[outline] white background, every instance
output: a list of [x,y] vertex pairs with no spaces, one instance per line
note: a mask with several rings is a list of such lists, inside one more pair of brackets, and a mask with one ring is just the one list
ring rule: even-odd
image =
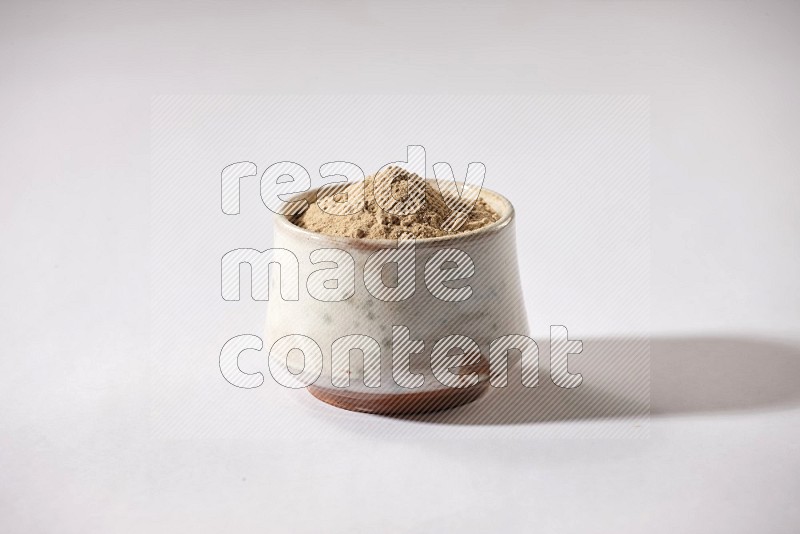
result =
[[[0,375],[0,526],[7,532],[344,531],[487,531],[513,528],[551,532],[795,532],[800,526],[799,402],[800,316],[798,169],[800,62],[800,7],[793,3],[673,2],[509,3],[468,8],[460,4],[287,4],[167,2],[146,4],[5,2],[0,9],[0,152],[3,164],[0,337],[3,348]],[[274,427],[281,439],[157,438],[150,427],[150,96],[164,94],[408,93],[457,94],[649,94],[651,114],[651,245],[652,415],[649,440],[466,438],[439,431],[429,440],[414,440],[414,432],[375,433],[371,424],[345,426],[336,441],[292,434],[291,416]],[[302,401],[293,409],[330,427],[340,416]]]

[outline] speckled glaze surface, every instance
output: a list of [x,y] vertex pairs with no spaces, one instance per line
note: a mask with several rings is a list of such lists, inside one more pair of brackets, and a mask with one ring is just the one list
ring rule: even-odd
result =
[[[268,307],[266,338],[267,347],[283,336],[298,334],[312,338],[323,351],[323,373],[308,389],[317,398],[342,408],[374,413],[405,413],[442,409],[470,402],[480,397],[487,390],[489,377],[488,357],[490,341],[507,334],[530,334],[520,285],[516,249],[514,210],[509,201],[500,195],[484,189],[482,195],[501,216],[499,220],[479,230],[451,236],[415,240],[415,290],[407,300],[386,303],[370,294],[364,283],[364,266],[370,255],[382,249],[397,247],[397,242],[390,240],[369,240],[326,235],[299,228],[282,216],[275,216],[274,247],[289,250],[298,258],[300,267],[300,293],[297,302],[271,297]],[[355,295],[341,302],[325,302],[314,299],[304,288],[310,274],[321,267],[308,261],[313,250],[335,248],[348,252],[355,261]],[[444,385],[432,374],[430,362],[432,347],[443,337],[455,334],[468,336],[479,345],[481,353],[480,362],[466,370],[479,372],[479,384],[457,389]],[[438,250],[456,248],[469,255],[475,266],[474,274],[466,281],[472,288],[471,297],[459,303],[437,299],[426,286],[424,272],[426,263]],[[332,385],[331,345],[337,339],[350,334],[368,335],[380,343],[381,379],[379,387],[365,387],[363,361],[359,358],[350,358],[349,386],[343,388]],[[392,374],[392,325],[408,327],[412,339],[424,341],[424,352],[411,356],[411,371],[424,374],[424,384],[417,388],[406,388],[395,383]],[[293,350],[289,355],[289,363],[299,368],[303,367],[303,356]]]

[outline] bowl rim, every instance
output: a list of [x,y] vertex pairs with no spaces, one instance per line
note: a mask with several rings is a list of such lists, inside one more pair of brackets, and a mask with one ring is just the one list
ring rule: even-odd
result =
[[[513,204],[504,196],[492,190],[482,187],[480,193],[481,197],[500,213],[500,218],[486,226],[472,230],[441,236],[425,238],[415,238],[415,244],[445,244],[449,242],[461,241],[496,233],[509,225],[515,219],[515,210]],[[306,229],[292,223],[286,215],[276,213],[273,217],[274,230],[286,232],[310,240],[338,243],[348,246],[361,248],[374,246],[378,247],[397,246],[398,239],[389,239],[361,238],[327,234]],[[340,185],[335,183],[317,187],[290,197],[289,201],[306,199],[309,203],[316,201],[316,195],[320,189],[333,185]],[[437,180],[428,178],[429,183]],[[466,187],[475,187],[470,185]]]

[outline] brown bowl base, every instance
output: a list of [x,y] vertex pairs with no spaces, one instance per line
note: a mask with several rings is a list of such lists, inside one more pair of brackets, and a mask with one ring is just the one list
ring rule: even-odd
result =
[[487,391],[489,383],[486,381],[471,387],[465,388],[444,388],[440,390],[416,393],[386,394],[355,393],[344,390],[337,392],[312,386],[307,388],[312,395],[323,402],[346,410],[376,414],[395,415],[419,413],[437,411],[457,407],[475,401]]

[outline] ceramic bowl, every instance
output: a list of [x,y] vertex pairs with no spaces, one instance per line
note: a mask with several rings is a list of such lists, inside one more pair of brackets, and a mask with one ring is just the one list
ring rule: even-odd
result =
[[[370,291],[370,281],[375,284],[374,269],[370,269],[365,280],[365,268],[371,256],[399,246],[396,240],[360,239],[316,233],[294,225],[287,216],[275,215],[273,248],[291,251],[299,263],[299,299],[285,301],[278,293],[277,269],[270,269],[270,293],[266,331],[266,347],[270,347],[270,370],[288,367],[290,379],[297,370],[313,368],[311,355],[298,350],[288,350],[287,339],[312,339],[322,354],[321,370],[313,383],[299,381],[316,398],[341,408],[365,412],[395,414],[437,410],[456,406],[478,399],[489,387],[489,345],[495,339],[510,334],[529,335],[528,322],[520,285],[516,248],[515,216],[512,204],[500,194],[483,189],[482,197],[500,216],[499,220],[480,229],[447,236],[414,240],[412,261],[408,266],[382,270],[381,282],[396,285],[402,268],[405,276],[414,275],[414,292],[399,301],[385,300],[379,291]],[[466,254],[475,267],[470,277],[457,281],[442,283],[436,267],[454,267],[441,261],[449,258],[464,259]],[[431,355],[442,357],[450,345],[449,354],[463,354],[465,365],[449,369],[455,378],[443,380],[435,374]],[[349,280],[326,284],[336,290],[327,293],[341,299],[329,301],[320,299],[320,290],[308,290],[326,274],[319,269],[339,266],[338,274]],[[405,348],[397,330],[406,332],[421,351],[398,363],[407,367],[396,372],[393,352],[402,353]],[[338,355],[349,354],[349,367],[331,357],[334,345],[340,338]],[[368,340],[362,350],[348,351],[348,340]],[[341,250],[347,253],[354,262],[319,263],[319,259],[344,259]],[[452,346],[455,340],[467,337],[476,344],[465,342],[464,351]],[[410,375],[423,378],[404,381]]]

